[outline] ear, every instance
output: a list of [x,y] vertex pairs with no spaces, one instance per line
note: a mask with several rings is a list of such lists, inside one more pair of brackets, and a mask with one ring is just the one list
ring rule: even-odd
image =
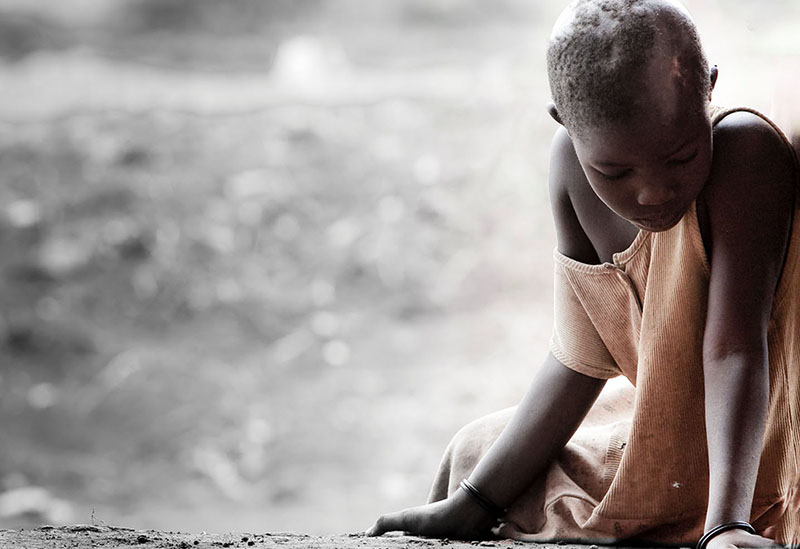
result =
[[557,123],[563,126],[564,124],[562,120],[554,103],[553,102],[549,102],[546,107],[549,114]]
[[718,76],[718,68],[717,64],[712,66],[709,73],[710,81],[710,88],[709,99],[710,101]]

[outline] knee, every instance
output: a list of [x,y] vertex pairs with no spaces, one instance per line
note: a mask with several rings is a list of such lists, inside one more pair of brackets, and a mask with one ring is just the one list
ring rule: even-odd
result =
[[509,408],[475,420],[462,427],[454,436],[448,448],[453,468],[469,474],[478,462],[499,436],[511,417],[514,409]]

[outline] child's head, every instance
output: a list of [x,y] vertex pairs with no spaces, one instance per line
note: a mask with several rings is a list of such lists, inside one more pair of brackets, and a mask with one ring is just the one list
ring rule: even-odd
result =
[[554,103],[551,113],[570,132],[576,153],[591,186],[600,199],[617,214],[641,228],[652,231],[666,230],[677,223],[703,188],[711,169],[712,136],[708,105],[717,70],[709,71],[693,22],[683,7],[671,0],[576,0],[561,16],[555,25],[548,53],[548,70]]
[[653,63],[659,63],[669,76],[670,83],[678,86],[683,100],[689,99],[692,103],[681,108],[705,109],[711,86],[708,67],[694,23],[681,5],[671,0],[575,0],[561,15],[555,25],[547,54],[548,74],[552,96],[559,118],[573,136],[579,135],[587,128],[603,126],[610,122],[624,122],[660,106],[651,101],[649,90],[666,82],[654,82],[651,77]]

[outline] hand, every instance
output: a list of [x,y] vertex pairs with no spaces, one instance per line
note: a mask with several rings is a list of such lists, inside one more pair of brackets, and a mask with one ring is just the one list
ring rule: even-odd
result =
[[466,540],[486,538],[496,521],[467,494],[459,488],[448,499],[380,516],[374,525],[365,533],[369,536],[378,536],[391,531],[404,531],[411,535]]
[[751,534],[744,530],[738,529],[723,532],[713,537],[707,544],[707,549],[734,549],[745,548],[768,547],[778,547],[781,545],[771,539],[757,535]]

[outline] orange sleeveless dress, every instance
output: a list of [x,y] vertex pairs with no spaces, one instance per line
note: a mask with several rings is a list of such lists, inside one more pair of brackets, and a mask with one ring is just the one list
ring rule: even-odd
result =
[[[614,255],[612,264],[586,265],[555,251],[555,319],[550,352],[566,366],[587,376],[610,379],[622,375],[626,380],[610,382],[576,434],[546,472],[509,508],[507,519],[497,530],[500,536],[526,541],[578,540],[608,542],[629,539],[661,543],[695,543],[702,535],[708,496],[708,470],[703,388],[702,347],[710,273],[694,203],[676,227],[660,233],[640,232],[628,249]],[[797,198],[786,260],[774,300],[768,334],[770,381],[769,414],[751,518],[757,530],[783,543],[799,543],[800,521],[798,486],[800,479],[800,231],[800,211]],[[512,408],[483,418],[463,428],[449,444],[430,495],[431,502],[447,497],[471,471],[511,417]],[[731,112],[747,109],[712,110],[714,124]]]

